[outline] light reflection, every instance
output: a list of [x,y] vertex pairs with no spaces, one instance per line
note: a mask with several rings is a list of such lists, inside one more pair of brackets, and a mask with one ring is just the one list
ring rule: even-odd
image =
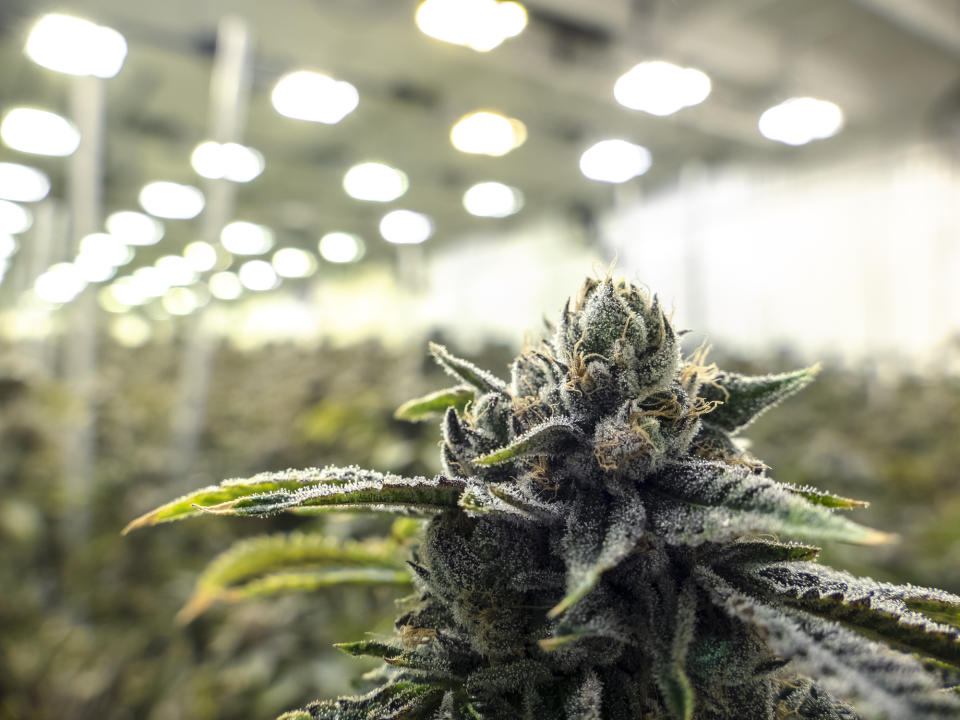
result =
[[143,187],[139,195],[140,205],[150,214],[156,217],[172,219],[190,219],[195,217],[203,210],[205,202],[204,195],[198,188],[178,183],[162,181],[156,181],[148,184]]
[[842,128],[844,120],[842,111],[835,103],[810,97],[794,97],[768,109],[761,116],[758,123],[759,132],[766,138],[786,144],[797,146],[806,144],[814,140],[825,139],[834,135]]
[[224,248],[230,252],[239,255],[260,255],[270,250],[274,244],[274,237],[272,232],[268,227],[245,221],[235,221],[226,225],[221,232],[221,242]]
[[317,261],[311,253],[298,248],[284,248],[279,250],[273,255],[272,262],[275,271],[280,277],[289,278],[302,278],[312,276],[317,271]]
[[506,39],[521,34],[527,23],[526,9],[518,2],[498,2],[494,0],[425,0],[417,10],[415,18],[417,25],[423,33],[438,40],[471,48],[479,52],[487,52],[498,46]]
[[526,127],[521,121],[496,113],[484,111],[469,114],[461,118],[452,128],[450,138],[454,147],[464,153],[502,156],[523,144],[526,139]]
[[658,116],[668,116],[684,108],[694,106],[703,102],[711,93],[711,82],[709,77],[701,71],[693,68],[684,68],[668,62],[656,60],[640,63],[622,75],[616,82],[614,88],[615,99],[623,106]]
[[240,268],[238,274],[239,279],[242,285],[246,288],[253,291],[264,291],[271,290],[279,286],[280,282],[279,278],[272,265],[266,261],[260,260],[252,260],[244,263]]
[[208,284],[211,295],[216,298],[222,300],[233,300],[239,297],[243,291],[243,287],[238,277],[235,273],[227,271],[222,271],[213,274],[210,278]]
[[61,304],[70,302],[83,291],[87,284],[76,267],[70,263],[59,263],[52,266],[35,280],[34,287],[35,294],[42,300],[56,304]]
[[351,167],[343,177],[343,187],[346,193],[355,199],[378,202],[388,202],[396,199],[403,195],[408,188],[408,179],[405,173],[397,169],[378,162],[365,162]]
[[360,259],[364,252],[364,245],[361,237],[355,234],[343,232],[332,232],[324,235],[319,241],[318,248],[322,258],[333,263],[347,263],[354,262]]
[[191,156],[192,167],[201,176],[210,179],[223,179],[239,183],[250,182],[261,174],[266,166],[262,153],[253,148],[234,143],[223,144],[212,141],[205,141],[196,147]]
[[336,124],[357,107],[359,98],[356,88],[348,82],[335,80],[323,74],[307,71],[297,71],[284,76],[276,84],[271,95],[271,100],[274,107],[280,114],[291,118],[328,124]]
[[161,222],[143,213],[135,211],[117,211],[108,216],[105,225],[108,232],[126,245],[137,246],[145,246],[154,245],[164,237],[164,227]]
[[17,151],[33,154],[58,157],[64,157],[73,154],[79,146],[81,138],[80,132],[74,123],[54,113],[34,108],[21,107],[10,110],[4,117],[0,127],[0,137],[6,145]]
[[424,214],[408,210],[400,209],[386,214],[382,219],[379,226],[381,234],[386,241],[395,244],[418,244],[426,241],[433,234],[433,223],[430,217]]
[[0,200],[0,233],[4,233],[12,235],[19,234],[27,231],[32,225],[32,214],[25,208],[13,202],[5,200]]
[[649,150],[642,146],[618,139],[599,141],[581,155],[580,168],[583,175],[592,180],[613,183],[621,183],[643,174],[650,168],[652,161]]
[[48,195],[51,187],[50,181],[46,174],[34,168],[15,163],[0,162],[0,199],[18,202],[35,202],[43,199]]
[[474,185],[465,192],[463,198],[463,206],[470,214],[480,217],[503,218],[517,213],[523,206],[524,200],[522,192],[516,188],[497,182],[483,182]]
[[107,78],[115,76],[121,68],[127,53],[127,45],[123,35],[111,28],[97,25],[87,20],[63,14],[49,14],[44,16],[33,26],[24,49],[25,54],[37,64],[52,70],[73,75]]

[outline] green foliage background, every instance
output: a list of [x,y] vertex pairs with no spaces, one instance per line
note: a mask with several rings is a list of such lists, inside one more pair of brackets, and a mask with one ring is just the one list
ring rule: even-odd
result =
[[[0,382],[0,702],[0,719],[242,718],[271,717],[307,698],[347,692],[359,666],[329,646],[372,630],[389,631],[395,592],[350,589],[214,609],[187,627],[175,627],[173,618],[203,566],[238,537],[296,527],[305,521],[286,517],[252,523],[242,519],[180,526],[175,533],[143,532],[121,539],[118,532],[129,519],[188,488],[265,470],[328,464],[356,464],[404,474],[434,474],[438,469],[436,427],[395,422],[391,413],[401,402],[438,386],[437,370],[418,346],[404,355],[369,344],[309,351],[284,345],[241,354],[223,346],[215,355],[207,419],[189,477],[171,479],[169,421],[180,357],[175,345],[128,350],[105,345],[97,397],[97,462],[89,541],[79,546],[66,540],[66,525],[79,509],[67,506],[62,488],[59,439],[80,416],[70,390],[54,382],[8,377]],[[881,383],[869,372],[842,371],[828,367],[811,387],[752,426],[747,434],[780,481],[826,487],[874,503],[858,520],[901,535],[903,542],[890,548],[827,547],[822,559],[831,565],[882,579],[960,589],[960,378],[903,376]],[[381,519],[326,519],[327,531],[345,538],[386,527]],[[726,358],[720,364],[741,371],[788,369],[803,363],[786,358],[756,360],[751,366]],[[483,367],[504,368],[511,353],[503,348],[491,348],[475,359]]]

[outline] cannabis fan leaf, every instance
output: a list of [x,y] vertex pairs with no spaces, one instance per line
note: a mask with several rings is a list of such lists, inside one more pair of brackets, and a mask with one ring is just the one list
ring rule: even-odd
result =
[[284,717],[329,719],[520,720],[835,720],[861,718],[940,720],[960,717],[960,598],[935,589],[891,585],[855,577],[816,563],[817,547],[799,541],[879,544],[892,537],[864,527],[838,513],[864,504],[814,488],[783,484],[767,476],[765,465],[740,451],[735,437],[759,415],[811,382],[818,368],[752,378],[716,369],[700,350],[684,360],[676,333],[658,301],[631,284],[588,280],[547,337],[514,359],[508,383],[433,344],[430,352],[457,384],[403,405],[397,416],[414,422],[436,416],[441,422],[443,474],[434,478],[405,478],[352,468],[328,468],[260,475],[200,490],[136,519],[127,529],[203,514],[268,515],[283,511],[307,514],[331,511],[389,512],[430,519],[418,544],[411,545],[406,570],[398,563],[403,544],[352,543],[337,547],[325,538],[302,536],[247,541],[218,559],[200,581],[188,617],[215,601],[287,589],[312,589],[339,582],[413,582],[391,640],[364,639],[339,646],[349,654],[374,656],[385,661],[367,695],[317,702]]

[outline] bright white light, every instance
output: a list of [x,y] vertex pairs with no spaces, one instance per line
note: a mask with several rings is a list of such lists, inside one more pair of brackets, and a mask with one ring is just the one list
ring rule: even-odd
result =
[[516,188],[497,182],[482,182],[473,186],[466,191],[463,197],[463,205],[470,214],[481,217],[503,218],[514,214],[523,207],[524,198],[522,192]]
[[274,268],[279,277],[290,278],[301,278],[308,277],[317,271],[317,261],[311,253],[298,248],[284,248],[279,250],[273,255],[272,262]]
[[112,313],[126,313],[131,307],[123,303],[118,300],[114,293],[114,285],[101,287],[97,295],[98,303],[103,310]]
[[47,302],[59,304],[71,302],[86,287],[86,283],[74,265],[70,263],[59,263],[52,266],[37,278],[34,285],[34,292],[41,299]]
[[109,233],[124,244],[134,246],[144,246],[156,244],[164,236],[164,228],[161,222],[145,214],[135,211],[119,211],[108,216],[105,225]]
[[127,45],[123,36],[115,30],[75,17],[59,14],[49,14],[41,18],[34,26],[30,33],[25,48],[26,55],[36,63],[49,69],[73,75],[107,78],[115,76],[121,68],[127,53]]
[[217,253],[215,248],[211,245],[202,241],[196,241],[187,245],[183,251],[183,256],[192,270],[199,273],[209,271],[216,265],[217,259]]
[[192,186],[172,182],[158,181],[149,183],[142,188],[139,195],[139,203],[147,212],[156,217],[175,219],[190,219],[196,217],[203,209],[205,203],[203,193],[198,189]]
[[214,274],[210,277],[209,284],[210,293],[216,298],[222,300],[233,300],[237,298],[241,295],[243,290],[241,282],[235,273],[227,271],[222,271]]
[[[131,276],[125,276],[114,281],[109,287],[110,293],[110,297],[114,302],[114,306],[119,305],[127,308],[143,304],[150,298],[143,290],[143,285]],[[118,312],[121,310],[112,310],[110,306],[110,300],[101,296],[101,305],[110,312]]]
[[74,260],[74,265],[78,273],[83,280],[88,283],[98,283],[106,281],[112,278],[116,273],[116,267],[104,261],[103,258],[93,253],[86,253],[81,251]]
[[161,302],[164,309],[172,315],[183,316],[188,315],[197,309],[200,304],[196,294],[193,290],[183,287],[177,287],[172,289],[162,298]]
[[148,298],[155,297],[160,297],[166,293],[169,287],[164,276],[157,268],[150,266],[138,268],[131,276],[137,288],[143,296]]
[[526,127],[521,121],[491,112],[482,111],[466,115],[455,124],[450,132],[450,139],[455,148],[465,153],[501,156],[522,145],[526,139]]
[[11,235],[0,232],[0,262],[6,262],[10,257],[16,253],[18,246],[16,239]]
[[681,109],[702,103],[711,93],[711,82],[708,76],[701,71],[693,68],[684,68],[665,61],[649,61],[638,64],[621,76],[615,83],[614,92],[615,99],[623,106],[658,116],[665,116],[673,114]]
[[769,139],[796,146],[833,136],[842,128],[844,119],[841,109],[834,103],[809,97],[795,97],[768,109],[761,115],[758,125],[761,134]]
[[486,52],[500,45],[506,38],[518,35],[527,24],[527,15],[523,6],[515,2],[498,2],[494,0],[425,0],[416,11],[416,23],[424,34],[445,42],[470,47],[479,52]]
[[382,163],[372,162],[366,162],[354,166],[348,170],[343,179],[343,187],[346,193],[355,199],[379,202],[387,202],[397,199],[405,193],[408,187],[408,179],[405,173]]
[[213,141],[206,141],[197,145],[191,156],[191,163],[197,174],[210,179],[224,179],[234,182],[249,182],[259,176],[265,168],[265,161],[262,154],[253,148],[234,143],[221,144]]
[[612,183],[621,183],[643,174],[650,168],[652,160],[650,152],[644,147],[617,138],[596,143],[582,154],[579,165],[582,173],[589,179]]
[[0,199],[22,202],[33,202],[41,200],[50,192],[50,182],[46,174],[34,168],[14,163],[0,162]]
[[433,224],[431,218],[424,214],[408,210],[396,210],[386,214],[381,221],[379,227],[382,236],[388,242],[396,244],[418,244],[427,240],[433,234]]
[[132,260],[135,254],[133,250],[114,236],[106,233],[94,233],[84,237],[80,244],[80,254],[92,258],[96,258],[97,262],[114,267],[118,267],[124,265]]
[[140,347],[150,340],[152,333],[150,322],[136,314],[126,314],[113,318],[110,324],[110,333],[113,339],[119,344],[126,347]]
[[183,286],[192,284],[197,280],[197,276],[187,259],[181,256],[168,255],[160,258],[155,262],[155,266],[168,286]]
[[6,145],[21,152],[50,156],[65,157],[75,152],[79,145],[81,137],[79,130],[72,122],[52,112],[31,108],[15,108],[7,113],[0,124],[0,137]]
[[0,200],[0,233],[7,233],[12,235],[22,233],[29,229],[32,224],[32,216],[28,209],[9,201]]
[[359,98],[356,88],[348,82],[335,80],[323,74],[307,71],[297,71],[284,76],[278,81],[271,94],[271,100],[277,112],[287,117],[326,124],[336,124],[357,107]]
[[332,232],[326,234],[320,239],[318,249],[323,259],[335,263],[348,263],[356,261],[362,257],[364,250],[363,239],[354,234],[343,232]]
[[229,252],[240,255],[257,255],[265,253],[273,247],[274,239],[272,231],[267,227],[253,223],[242,221],[234,221],[225,226],[221,232],[221,243]]
[[252,291],[262,291],[271,290],[277,287],[281,283],[272,265],[264,260],[252,260],[244,263],[240,268],[238,274],[239,279],[243,286]]

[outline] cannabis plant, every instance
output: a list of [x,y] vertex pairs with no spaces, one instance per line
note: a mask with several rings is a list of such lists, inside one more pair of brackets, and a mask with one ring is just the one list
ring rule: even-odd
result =
[[285,717],[301,719],[556,720],[758,720],[943,719],[960,717],[960,598],[943,591],[858,578],[815,562],[818,548],[795,540],[879,544],[892,537],[849,521],[841,512],[864,504],[820,490],[777,483],[763,464],[743,451],[739,435],[758,415],[810,382],[817,368],[755,378],[718,370],[700,351],[682,360],[678,335],[657,299],[631,284],[588,280],[543,340],[514,359],[508,383],[434,345],[433,357],[457,381],[454,386],[403,405],[397,415],[410,420],[441,416],[443,474],[433,478],[387,475],[354,467],[295,470],[227,481],[180,498],[132,522],[131,528],[202,514],[262,516],[284,511],[305,515],[334,511],[384,512],[429,519],[422,535],[412,542],[408,528],[387,540],[341,544],[305,534],[250,541],[221,557],[202,578],[186,613],[189,617],[217,600],[348,582],[413,582],[415,592],[403,601],[393,637],[360,639],[340,646],[349,654],[382,657],[384,665],[366,677],[375,687],[364,695],[317,702]]

